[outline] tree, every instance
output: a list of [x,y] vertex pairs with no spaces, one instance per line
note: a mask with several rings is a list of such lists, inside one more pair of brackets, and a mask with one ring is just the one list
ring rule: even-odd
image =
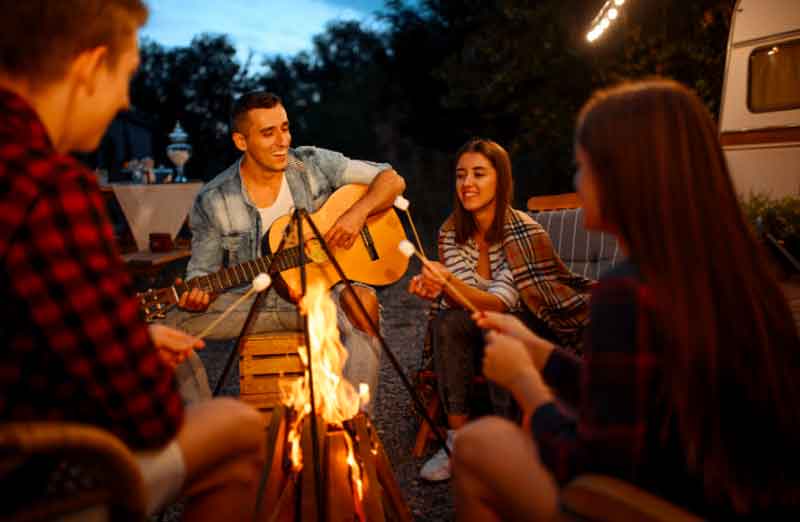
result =
[[[185,169],[190,177],[208,179],[230,164],[237,157],[229,136],[229,112],[232,98],[252,84],[246,69],[235,61],[235,49],[226,36],[204,34],[194,38],[189,46],[168,49],[154,42],[146,41],[142,44],[140,68],[132,83],[131,92],[132,105],[138,110],[152,115],[156,122],[157,151],[164,151],[168,142],[168,135],[178,120],[189,135],[193,150],[192,157]],[[160,157],[161,162],[167,162],[166,157]]]
[[592,47],[585,39],[589,22],[603,2],[588,6],[580,0],[554,0],[532,3],[522,0],[502,0],[492,3],[475,3],[450,23],[457,34],[469,35],[458,49],[445,58],[436,71],[447,87],[443,101],[447,110],[473,114],[466,127],[472,132],[493,137],[510,148],[515,159],[518,204],[534,193],[552,193],[572,190],[572,139],[575,115],[594,89],[624,80],[657,74],[677,79],[696,89],[712,111],[718,109],[724,66],[724,52],[733,0],[683,0],[665,3],[631,2],[624,11],[623,19]]
[[255,80],[258,85],[281,96],[290,116],[295,143],[319,145],[344,152],[355,157],[371,157],[377,149],[375,128],[382,115],[382,105],[387,82],[386,77],[387,59],[385,46],[379,34],[365,29],[356,21],[330,23],[325,32],[314,37],[312,53],[300,53],[290,60],[280,57],[264,60],[268,71]]

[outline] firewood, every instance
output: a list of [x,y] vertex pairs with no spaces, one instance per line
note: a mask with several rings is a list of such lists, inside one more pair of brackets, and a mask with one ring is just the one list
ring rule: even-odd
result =
[[357,454],[361,461],[362,469],[362,476],[364,484],[364,509],[368,522],[385,522],[385,517],[382,502],[382,488],[377,478],[374,455],[371,450],[371,439],[367,430],[366,417],[363,413],[359,413],[353,420],[356,433]]
[[332,522],[352,522],[355,518],[355,496],[351,486],[350,478],[350,470],[347,460],[347,434],[343,431],[333,431],[328,434],[326,457],[324,461],[326,465],[326,479],[327,521]]
[[396,516],[394,518],[403,522],[413,522],[413,517],[409,508],[404,499],[390,462],[376,430],[374,426],[370,422],[369,430],[372,446],[375,452],[377,477],[383,488],[385,496],[388,497],[390,507]]
[[[325,421],[319,416],[307,416],[303,421],[301,444],[303,455],[301,506],[301,515],[303,520],[312,521],[320,521],[321,512],[319,514],[317,494],[324,501],[324,492],[317,489],[316,469],[314,459],[315,454],[322,460],[324,454],[327,426]],[[312,423],[315,418],[317,423],[317,453],[314,453],[312,442]],[[320,476],[319,485],[323,485],[324,477]],[[320,468],[322,474],[322,462],[319,462]],[[324,502],[320,502],[323,507]]]
[[262,501],[260,505],[261,509],[270,509],[278,503],[279,496],[286,486],[287,471],[284,465],[285,461],[288,413],[285,407],[279,406],[273,410],[266,441],[266,449],[265,472],[261,479],[266,481],[266,485],[260,487],[259,492],[263,490]]

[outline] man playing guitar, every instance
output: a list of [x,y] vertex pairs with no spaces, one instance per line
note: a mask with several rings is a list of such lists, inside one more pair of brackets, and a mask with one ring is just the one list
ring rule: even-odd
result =
[[[334,191],[345,185],[357,183],[368,185],[367,191],[325,231],[325,240],[331,249],[351,249],[358,239],[369,215],[391,207],[395,199],[405,189],[405,181],[389,165],[348,159],[340,153],[314,147],[290,148],[291,134],[287,113],[278,97],[268,92],[251,92],[240,97],[234,104],[231,116],[232,137],[235,145],[244,155],[210,182],[200,191],[190,215],[192,234],[192,255],[187,268],[187,280],[215,273],[225,266],[234,266],[257,258],[262,255],[260,246],[274,221],[298,208],[305,208],[310,214],[321,208]],[[377,391],[380,348],[376,337],[349,292],[343,292],[343,283],[337,283],[331,291],[338,308],[339,328],[349,355],[343,375],[354,384],[368,383],[373,394]],[[167,322],[197,334],[240,295],[236,290],[216,295],[207,288],[196,286],[179,295],[178,308],[167,315]],[[302,326],[295,305],[273,292],[269,292],[264,308],[260,310],[253,331],[301,330]],[[211,334],[211,338],[231,338],[238,335],[249,307],[239,308]],[[365,285],[355,284],[355,291],[376,325],[379,321],[379,305],[374,289]],[[309,237],[313,231],[304,225],[304,236]]]

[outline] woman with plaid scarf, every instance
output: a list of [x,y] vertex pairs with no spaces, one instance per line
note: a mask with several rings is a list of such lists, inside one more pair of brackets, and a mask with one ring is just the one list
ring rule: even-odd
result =
[[[481,310],[513,313],[543,337],[573,349],[578,349],[588,315],[586,291],[592,282],[571,272],[557,255],[546,231],[527,214],[511,208],[513,181],[509,156],[500,145],[490,140],[472,139],[462,146],[456,155],[454,212],[440,228],[438,240],[439,262],[431,262],[436,274],[427,267],[410,281],[409,292],[432,301],[429,333],[434,363],[449,425],[448,440],[451,445],[455,431],[466,423],[469,412],[467,401],[468,389],[479,366],[483,350],[483,336],[457,295],[462,294]],[[441,450],[422,467],[421,477],[432,482],[450,478],[450,463],[445,451]],[[490,383],[489,389],[495,412],[509,414],[510,394]]]

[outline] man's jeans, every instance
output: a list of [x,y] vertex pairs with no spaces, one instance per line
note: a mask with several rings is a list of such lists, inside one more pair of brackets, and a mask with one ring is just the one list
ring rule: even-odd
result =
[[[349,354],[342,375],[358,390],[359,383],[368,383],[372,400],[369,405],[370,414],[373,409],[374,400],[377,395],[381,348],[378,339],[353,326],[339,303],[341,294],[346,289],[342,282],[332,288],[331,297],[337,305],[337,321],[342,342]],[[281,298],[274,289],[270,289],[266,299],[258,313],[249,333],[256,334],[284,331],[303,331],[303,323],[295,305]],[[168,313],[163,323],[195,335],[199,334],[245,292],[246,288],[227,292],[218,296],[204,313],[189,312],[176,308]],[[206,338],[216,340],[236,339],[239,334],[255,297],[247,299],[228,315]],[[179,386],[183,389],[192,387],[181,375],[189,375],[194,379],[196,372],[182,371],[178,369]]]

